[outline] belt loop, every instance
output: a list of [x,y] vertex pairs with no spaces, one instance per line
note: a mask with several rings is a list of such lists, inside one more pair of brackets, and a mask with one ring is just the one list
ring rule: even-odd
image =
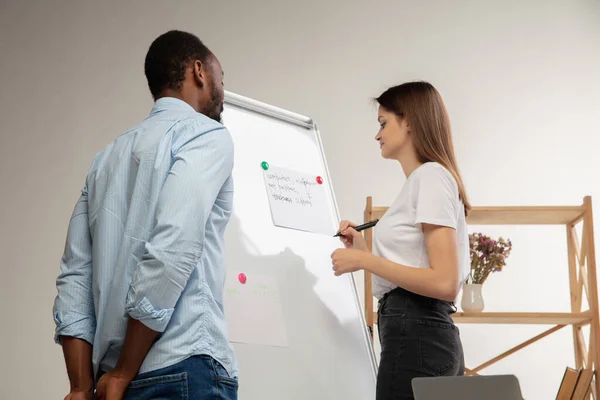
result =
[[379,309],[383,309],[387,302],[388,298],[392,293],[396,291],[396,289],[391,289],[393,290],[390,290],[383,295],[379,301]]
[[379,299],[378,304],[378,310],[379,310],[383,309],[386,300],[388,296],[389,292],[387,292]]

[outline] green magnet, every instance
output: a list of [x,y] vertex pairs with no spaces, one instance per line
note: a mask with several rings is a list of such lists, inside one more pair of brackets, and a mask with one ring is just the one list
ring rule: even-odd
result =
[[261,165],[264,170],[268,170],[269,166],[269,164],[265,161],[264,160],[261,164]]

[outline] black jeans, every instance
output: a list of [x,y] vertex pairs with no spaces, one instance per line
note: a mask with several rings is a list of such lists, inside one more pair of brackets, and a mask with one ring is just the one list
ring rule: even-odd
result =
[[397,287],[380,298],[378,309],[378,320],[379,338],[381,345],[381,356],[377,381],[376,400],[397,400],[414,399],[411,382],[414,377],[444,376],[464,375],[464,355],[458,327],[453,322],[451,314],[457,311],[452,303],[418,295]]

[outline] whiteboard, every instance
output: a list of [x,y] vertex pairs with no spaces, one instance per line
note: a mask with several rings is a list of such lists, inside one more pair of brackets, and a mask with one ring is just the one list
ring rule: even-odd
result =
[[[374,400],[377,369],[372,343],[366,326],[354,279],[350,273],[337,278],[332,272],[330,254],[342,245],[333,237],[339,224],[339,215],[318,130],[312,119],[226,91],[223,122],[232,135],[235,146],[234,183],[234,205],[230,222],[225,232],[226,266],[231,280],[243,272],[247,285],[267,278],[276,288],[276,303],[270,302],[269,311],[256,310],[257,304],[223,300],[229,327],[236,327],[236,339],[230,337],[239,365],[239,400]],[[270,165],[299,171],[321,177],[330,213],[330,231],[327,235],[274,226],[261,165],[264,160]],[[273,340],[274,345],[246,343],[239,339],[239,329],[246,328],[242,335],[256,336],[257,330],[265,340]],[[253,323],[240,326],[239,321],[245,315],[254,315]]]

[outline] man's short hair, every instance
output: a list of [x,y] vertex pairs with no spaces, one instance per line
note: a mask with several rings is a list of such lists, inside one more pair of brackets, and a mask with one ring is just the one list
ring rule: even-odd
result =
[[156,38],[150,46],[145,59],[145,73],[151,94],[156,100],[165,89],[180,90],[185,78],[185,72],[190,63],[199,60],[204,63],[208,63],[214,57],[212,53],[202,42],[198,37],[190,33],[177,30],[171,30]]

